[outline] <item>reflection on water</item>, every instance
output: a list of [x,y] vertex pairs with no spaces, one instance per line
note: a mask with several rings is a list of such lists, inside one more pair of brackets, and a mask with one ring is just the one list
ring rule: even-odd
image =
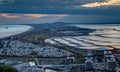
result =
[[21,33],[22,33],[29,30],[31,27],[32,26],[22,25],[0,25],[0,38],[9,37],[7,36],[15,35]]
[[90,36],[82,36],[76,37],[77,39],[85,41],[93,44],[94,45],[96,46],[92,48],[94,48],[99,45],[100,46],[112,47],[109,49],[115,48],[120,49],[120,25],[118,24],[119,25],[112,24],[108,24],[102,25],[104,24],[100,25],[95,24],[97,25],[93,24],[95,25],[83,25],[75,24],[77,25],[73,25],[75,26],[83,28],[95,29],[96,31],[93,32],[88,35]]
[[45,72],[58,72],[53,70],[47,69],[46,69]]
[[94,32],[90,33],[90,35],[103,35],[101,34],[105,35],[109,35],[113,34],[111,35],[116,34],[120,34],[120,31],[115,30],[111,29],[107,29],[109,30],[98,30]]
[[104,37],[116,38],[118,38],[116,39],[120,38],[120,34],[112,34],[108,35],[100,35]]
[[75,26],[83,28],[95,29],[99,30],[104,29],[102,30],[111,29],[120,30],[120,25],[118,24],[73,24],[69,26]]

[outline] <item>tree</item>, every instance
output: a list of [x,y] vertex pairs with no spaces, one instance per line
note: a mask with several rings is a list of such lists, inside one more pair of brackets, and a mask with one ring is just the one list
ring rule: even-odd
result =
[[0,68],[0,72],[17,72],[19,71],[15,68],[10,66],[5,65],[1,65]]

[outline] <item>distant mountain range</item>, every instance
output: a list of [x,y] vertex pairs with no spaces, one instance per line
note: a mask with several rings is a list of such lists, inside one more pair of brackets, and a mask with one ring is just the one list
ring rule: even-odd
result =
[[120,24],[119,22],[113,23],[104,22],[98,23],[74,23],[62,22],[56,22],[51,24]]
[[[119,22],[110,23],[106,22],[96,23],[74,23],[62,22],[56,22],[52,23],[36,23],[39,24],[120,24]],[[1,25],[17,25],[15,24],[0,24]],[[30,25],[28,24],[16,24],[19,25]]]

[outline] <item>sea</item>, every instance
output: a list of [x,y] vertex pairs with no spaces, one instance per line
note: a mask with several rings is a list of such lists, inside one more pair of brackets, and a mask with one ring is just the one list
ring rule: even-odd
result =
[[96,31],[94,31],[88,34],[90,35],[86,36],[82,36],[79,38],[83,38],[83,39],[92,43],[94,43],[95,46],[103,46],[110,47],[112,50],[112,48],[116,49],[120,49],[120,24],[71,24],[71,26],[74,26],[82,28],[94,29]]
[[7,37],[21,33],[25,32],[31,29],[33,27],[26,25],[0,25],[0,38],[4,38]]

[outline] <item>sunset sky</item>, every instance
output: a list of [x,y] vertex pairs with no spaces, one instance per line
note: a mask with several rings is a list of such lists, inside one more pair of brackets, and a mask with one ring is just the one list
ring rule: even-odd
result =
[[61,22],[78,23],[120,23],[120,0],[0,0],[0,24],[27,24],[42,23],[46,23]]

